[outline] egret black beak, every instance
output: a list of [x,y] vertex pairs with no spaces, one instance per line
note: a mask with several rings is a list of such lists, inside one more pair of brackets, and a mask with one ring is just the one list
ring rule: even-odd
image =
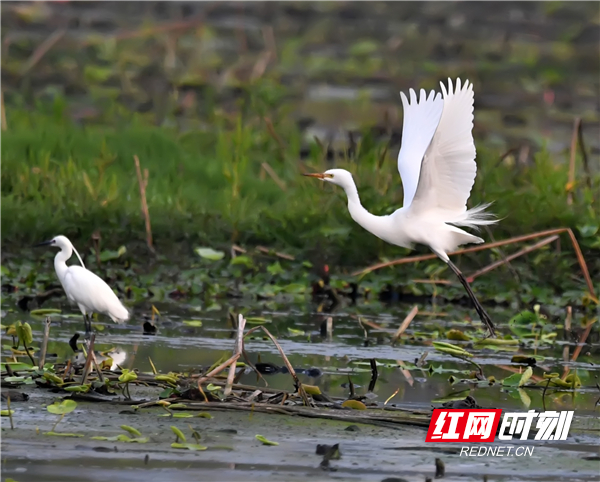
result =
[[48,240],[34,245],[31,247],[39,247],[48,245],[52,244],[54,240]]

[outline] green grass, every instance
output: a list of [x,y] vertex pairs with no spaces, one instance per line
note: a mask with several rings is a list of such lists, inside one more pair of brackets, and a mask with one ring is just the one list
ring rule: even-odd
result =
[[[12,250],[19,244],[35,242],[61,233],[70,237],[76,245],[89,240],[93,232],[100,229],[105,247],[144,241],[145,233],[133,156],[137,154],[149,175],[147,195],[153,233],[158,248],[164,250],[181,241],[191,245],[263,244],[291,252],[331,256],[342,265],[363,265],[385,256],[393,257],[409,252],[380,241],[355,224],[348,215],[342,190],[301,176],[300,132],[283,109],[269,110],[280,143],[268,130],[262,117],[269,107],[259,85],[247,92],[246,102],[235,115],[214,111],[205,126],[199,126],[182,133],[173,128],[154,126],[140,115],[107,115],[106,120],[82,127],[67,120],[60,98],[33,111],[8,108],[8,130],[2,138],[2,248]],[[564,158],[552,158],[546,151],[538,154],[532,166],[516,166],[509,162],[498,163],[500,153],[476,141],[479,171],[469,205],[494,200],[493,211],[503,220],[492,229],[496,239],[562,226],[583,230],[582,244],[587,254],[597,253],[598,193],[583,185],[576,186],[575,201],[570,207],[566,202],[567,166]],[[336,160],[335,164],[354,172],[364,206],[376,214],[388,213],[401,206],[402,188],[396,168],[396,152],[387,152],[384,145],[366,136],[358,146],[356,157]],[[309,159],[302,161],[308,170],[326,170],[323,150],[315,142]],[[266,161],[285,184],[283,191],[260,166]]]

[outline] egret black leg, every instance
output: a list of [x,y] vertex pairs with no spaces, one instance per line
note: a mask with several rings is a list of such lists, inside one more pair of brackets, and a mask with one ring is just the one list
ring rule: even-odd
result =
[[469,284],[458,268],[449,260],[446,262],[458,278],[465,289],[473,304],[481,320],[487,327],[489,331],[489,336],[496,337],[495,326],[492,321],[490,317],[477,299],[471,288]]
[[91,325],[91,320],[89,314],[85,313],[87,314],[84,314],[85,334],[85,338],[88,339],[90,338],[92,328]]

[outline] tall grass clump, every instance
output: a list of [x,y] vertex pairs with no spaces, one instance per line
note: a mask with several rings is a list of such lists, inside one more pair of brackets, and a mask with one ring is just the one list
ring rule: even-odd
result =
[[[306,140],[283,104],[277,107],[278,98],[271,98],[259,83],[233,112],[213,111],[208,123],[192,128],[158,127],[135,115],[78,126],[58,109],[9,109],[9,129],[2,138],[2,245],[6,249],[17,243],[31,243],[63,232],[75,241],[88,240],[95,230],[116,243],[140,242],[145,234],[133,157],[138,154],[143,167],[149,170],[149,181],[146,193],[155,241],[160,250],[176,242],[220,244],[263,244],[294,251],[321,251],[346,264],[364,264],[382,256],[397,256],[408,252],[382,242],[354,224],[348,214],[342,190],[301,177],[303,170],[322,171],[335,165],[350,170],[355,176],[364,206],[376,214],[389,214],[402,204],[402,189],[396,166],[397,151],[390,150],[386,140],[375,140],[366,129],[353,150],[328,161],[323,148],[313,140]],[[479,169],[470,204],[495,201],[491,209],[503,220],[492,231],[497,239],[563,225],[587,234],[582,243],[585,249],[597,250],[598,192],[599,179],[594,179],[591,188],[581,182],[572,205],[566,204],[567,165],[544,150],[537,153],[532,163],[520,166],[498,161],[500,153],[477,144]],[[300,160],[300,149],[308,144],[308,157]],[[277,181],[264,169],[265,162],[277,176]]]

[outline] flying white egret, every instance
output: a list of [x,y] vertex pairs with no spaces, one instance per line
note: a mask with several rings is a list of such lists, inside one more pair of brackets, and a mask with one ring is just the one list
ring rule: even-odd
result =
[[467,281],[457,267],[449,259],[448,254],[464,244],[485,242],[482,238],[470,234],[456,226],[473,228],[497,222],[491,213],[484,212],[489,203],[467,210],[466,205],[475,179],[477,167],[475,161],[476,152],[472,135],[474,98],[472,84],[467,81],[461,86],[461,80],[457,79],[455,89],[448,78],[448,88],[441,82],[442,96],[432,90],[429,95],[421,88],[419,101],[414,90],[410,88],[410,100],[401,92],[404,114],[402,144],[398,158],[398,167],[402,181],[404,193],[403,207],[386,216],[373,215],[361,205],[356,185],[350,172],[343,169],[332,169],[322,173],[304,174],[338,185],[345,190],[348,200],[348,209],[353,220],[370,232],[388,243],[411,249],[415,243],[426,245],[452,269],[466,290],[481,320],[487,327],[491,336],[495,336],[495,328],[491,319],[477,299]]
[[[54,260],[54,265],[57,276],[70,302],[77,304],[84,317],[86,334],[91,333],[91,314],[98,313],[108,315],[114,322],[121,323],[129,319],[130,314],[120,301],[111,288],[102,279],[92,272],[86,269],[77,251],[67,237],[60,235],[50,240],[37,244],[36,246],[50,245],[60,248]],[[71,258],[74,250],[82,266],[67,266],[66,261]]]

